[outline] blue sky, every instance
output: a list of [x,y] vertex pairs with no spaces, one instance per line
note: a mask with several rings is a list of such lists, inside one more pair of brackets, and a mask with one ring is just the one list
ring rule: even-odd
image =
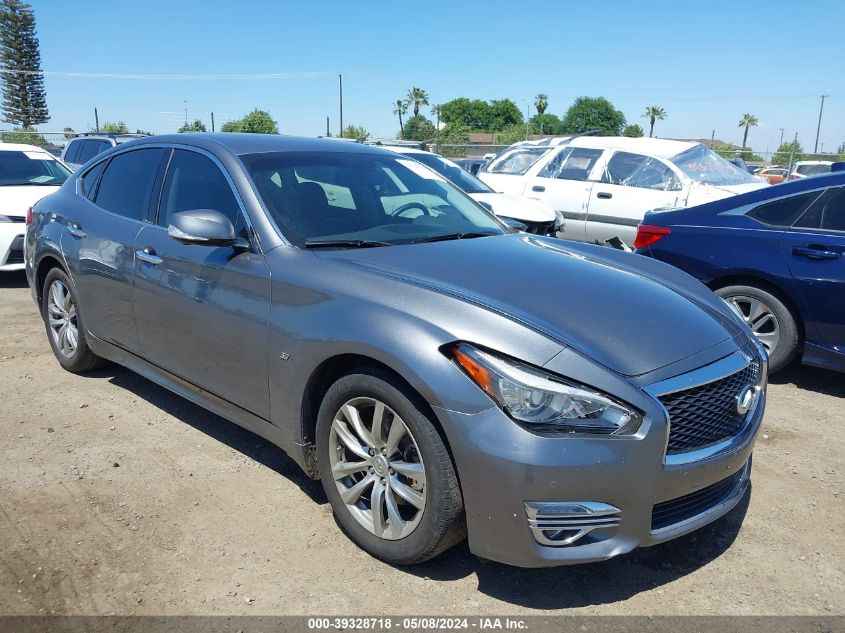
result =
[[714,129],[718,139],[741,143],[740,116],[748,111],[760,119],[760,127],[750,131],[749,144],[758,151],[775,150],[784,127],[786,139],[797,133],[805,148],[813,149],[820,95],[828,93],[820,140],[829,151],[845,141],[845,91],[842,55],[845,3],[841,0],[772,0],[761,4],[715,0],[696,2],[653,0],[646,2],[464,2],[429,0],[423,3],[375,1],[341,2],[159,1],[129,2],[34,0],[44,71],[157,75],[304,73],[308,76],[283,79],[124,79],[47,76],[45,81],[52,120],[41,130],[86,129],[94,125],[93,107],[99,108],[100,120],[124,120],[130,127],[168,133],[183,123],[186,99],[189,118],[208,120],[213,109],[217,125],[257,107],[269,110],[284,133],[313,136],[324,132],[327,114],[334,134],[338,123],[337,72],[344,77],[344,122],[362,125],[376,136],[394,136],[399,126],[391,105],[414,84],[428,91],[433,104],[461,96],[486,99],[511,97],[523,110],[539,91],[550,95],[550,112],[561,115],[577,95],[606,96],[632,121],[648,128],[641,114],[647,105],[662,105],[669,116],[656,127],[657,136],[709,138]]

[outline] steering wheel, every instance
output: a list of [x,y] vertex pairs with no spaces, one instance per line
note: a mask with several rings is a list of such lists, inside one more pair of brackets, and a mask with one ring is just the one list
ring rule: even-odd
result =
[[396,209],[391,213],[391,217],[398,217],[407,211],[413,208],[416,208],[422,211],[423,215],[431,215],[429,208],[425,205],[421,203],[417,202],[409,202],[403,205],[402,205]]

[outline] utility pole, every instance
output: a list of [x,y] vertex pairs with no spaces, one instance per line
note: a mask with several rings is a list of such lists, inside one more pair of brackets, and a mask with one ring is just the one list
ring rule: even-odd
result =
[[96,107],[94,108],[95,122],[95,129],[96,133],[100,133],[99,125],[98,112]]
[[185,122],[187,125],[188,121],[188,101],[186,100],[184,101],[185,109]]
[[339,84],[339,132],[338,136],[342,138],[343,128],[343,93],[342,74],[338,72]]
[[715,138],[715,129],[713,129],[711,135],[711,145],[714,142]]
[[823,110],[825,98],[830,95],[821,95],[821,101],[818,121],[816,138],[815,140],[814,153],[818,153],[819,136]]
[[526,112],[525,135],[525,140],[527,141],[528,140],[529,132],[529,127],[530,105],[530,101],[526,101]]
[[331,136],[330,131],[330,122],[328,114],[326,117],[326,136],[329,137]]
[[823,152],[824,144],[826,143],[822,142],[820,144],[820,153],[825,153]]
[[784,128],[780,128],[780,143],[779,147],[783,144]]
[[211,115],[211,130],[213,134],[215,131],[215,123],[214,114],[212,110]]

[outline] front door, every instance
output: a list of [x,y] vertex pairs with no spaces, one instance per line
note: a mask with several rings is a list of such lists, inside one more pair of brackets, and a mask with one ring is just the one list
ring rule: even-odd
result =
[[[135,312],[139,338],[145,357],[162,368],[260,417],[269,418],[268,358],[267,350],[270,303],[270,270],[247,228],[246,217],[234,193],[233,186],[215,161],[202,153],[175,149],[164,178],[155,225],[146,225],[135,240]],[[167,226],[172,213],[210,208],[228,216],[240,235],[251,242],[249,250],[181,243],[168,236]]]

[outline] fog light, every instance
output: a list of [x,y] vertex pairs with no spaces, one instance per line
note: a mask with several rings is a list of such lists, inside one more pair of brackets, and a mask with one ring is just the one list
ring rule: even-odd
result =
[[524,502],[528,523],[535,539],[541,545],[558,547],[572,545],[595,530],[619,527],[621,517],[621,510],[609,504],[597,502]]

